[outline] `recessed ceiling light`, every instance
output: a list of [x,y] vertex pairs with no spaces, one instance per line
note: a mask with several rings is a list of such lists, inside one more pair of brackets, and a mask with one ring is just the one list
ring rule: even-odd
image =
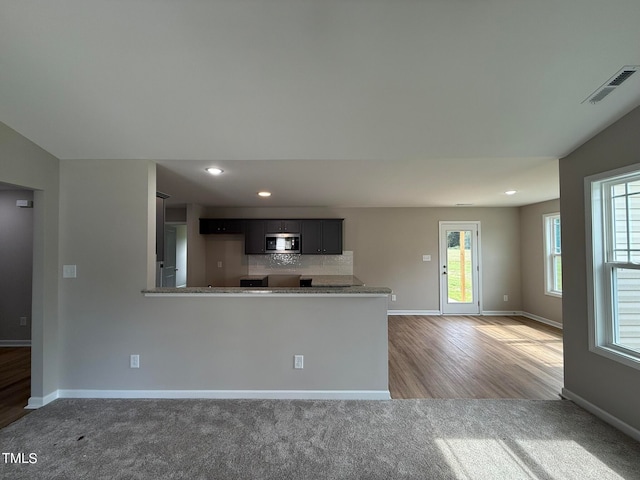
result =
[[223,173],[223,170],[219,168],[215,168],[214,167],[210,168],[207,168],[206,171],[211,174],[214,175],[219,175]]
[[257,194],[262,197],[269,197],[271,196],[271,192],[265,191],[261,191],[257,193]]
[[515,190],[509,190],[504,192],[506,193],[504,194],[509,195],[513,195],[518,192]]

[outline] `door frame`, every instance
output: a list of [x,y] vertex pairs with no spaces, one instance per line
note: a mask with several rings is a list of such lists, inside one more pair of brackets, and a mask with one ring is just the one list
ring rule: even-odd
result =
[[[446,313],[453,315],[478,315],[482,314],[483,308],[482,281],[482,271],[481,238],[481,221],[470,221],[466,220],[462,221],[447,220],[445,221],[439,221],[438,238],[439,264],[438,272],[439,276],[439,303],[440,313],[444,315],[444,304],[443,300],[445,287],[443,278],[443,268],[444,262],[443,255],[443,239],[442,241],[443,232],[448,226],[457,225],[468,225],[473,229],[477,229],[476,245],[477,287],[477,312],[473,313]],[[446,247],[444,250],[446,252]]]

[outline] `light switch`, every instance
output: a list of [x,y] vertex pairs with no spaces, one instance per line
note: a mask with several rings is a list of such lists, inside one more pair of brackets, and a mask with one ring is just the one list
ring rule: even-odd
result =
[[76,270],[76,265],[63,265],[63,278],[75,278],[77,277]]
[[422,258],[423,262],[427,262],[431,261],[431,255],[423,255]]

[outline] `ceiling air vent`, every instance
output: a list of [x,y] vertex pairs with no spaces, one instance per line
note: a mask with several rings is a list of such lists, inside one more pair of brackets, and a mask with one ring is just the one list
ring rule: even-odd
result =
[[581,103],[588,102],[594,104],[599,102],[611,93],[637,71],[640,67],[640,66],[625,66],[614,75]]

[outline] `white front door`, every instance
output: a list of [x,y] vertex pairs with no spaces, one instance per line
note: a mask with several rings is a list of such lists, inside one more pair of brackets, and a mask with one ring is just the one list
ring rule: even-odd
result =
[[479,222],[440,222],[440,241],[441,313],[446,314],[480,314],[480,303],[479,294],[480,290],[478,253],[479,249]]

